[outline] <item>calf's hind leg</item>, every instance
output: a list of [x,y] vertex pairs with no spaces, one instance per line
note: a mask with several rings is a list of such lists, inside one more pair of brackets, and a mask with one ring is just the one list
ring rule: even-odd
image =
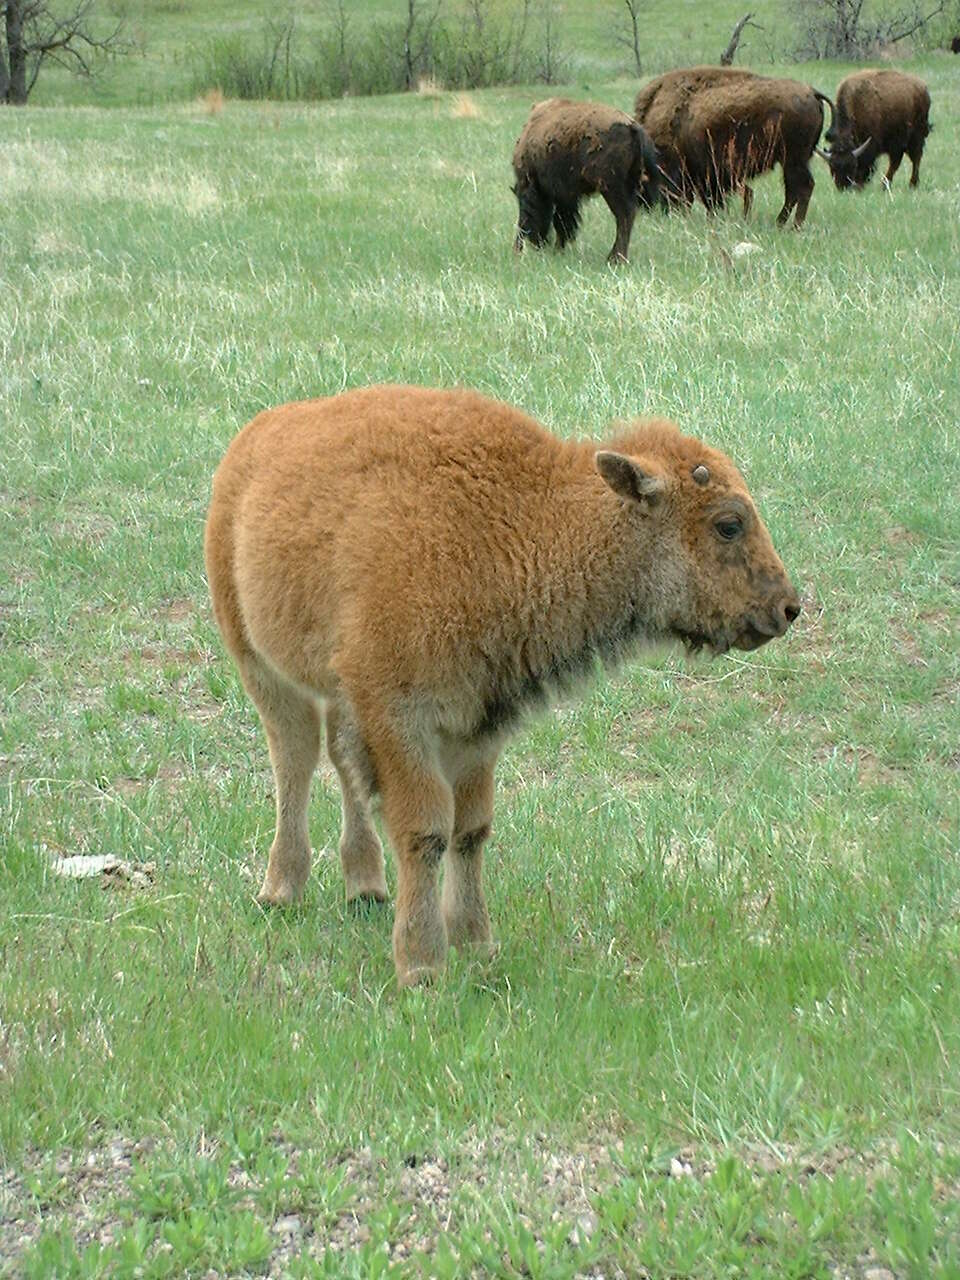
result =
[[452,839],[446,853],[442,895],[442,911],[450,944],[460,946],[470,944],[484,948],[492,947],[492,934],[482,884],[483,846],[490,833],[493,811],[494,761],[490,760],[465,773],[454,785],[454,827]]
[[267,735],[276,788],[276,830],[259,899],[264,902],[287,906],[301,896],[310,869],[311,855],[307,816],[310,786],[320,753],[320,716],[316,703],[278,675],[255,654],[247,653],[238,661],[243,681],[258,710]]
[[342,830],[340,844],[340,855],[348,903],[360,899],[386,901],[387,894],[382,847],[371,820],[369,796],[363,792],[356,775],[358,768],[363,768],[363,763],[351,758],[351,752],[366,752],[361,742],[350,743],[351,727],[341,708],[332,701],[327,708],[325,722],[328,753],[338,775],[342,800]]

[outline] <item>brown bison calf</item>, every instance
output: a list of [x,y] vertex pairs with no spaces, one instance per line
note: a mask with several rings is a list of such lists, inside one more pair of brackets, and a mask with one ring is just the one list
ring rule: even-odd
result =
[[698,197],[710,212],[722,207],[728,194],[742,190],[745,214],[749,212],[752,196],[749,180],[781,164],[784,184],[784,204],[776,220],[783,226],[793,211],[796,228],[803,224],[815,183],[809,164],[822,130],[824,95],[805,84],[789,79],[765,77],[740,68],[702,66],[669,72],[650,81],[636,96],[635,115],[657,147],[665,197],[689,205]]
[[342,790],[343,824],[340,852],[348,899],[386,899],[383,855],[370,813],[376,796],[397,861],[398,888],[393,941],[398,979],[404,985],[440,970],[449,943],[488,946],[492,936],[481,881],[482,849],[491,829],[495,760],[524,714],[591,673],[598,658],[611,664],[639,648],[670,639],[722,653],[732,646],[750,650],[784,633],[799,611],[798,600],[739,473],[726,457],[661,420],[635,424],[605,443],[559,440],[518,410],[471,392],[382,386],[263,411],[234,439],[216,473],[206,530],[206,564],[217,621],[266,729],[275,776],[277,827],[261,892],[264,901],[285,904],[300,897],[311,865],[307,797],[320,750],[322,720]]
[[558,249],[574,239],[580,224],[580,199],[599,192],[616,218],[616,238],[607,261],[627,261],[631,231],[639,205],[651,207],[659,201],[657,153],[641,127],[624,112],[602,105],[553,98],[534,105],[515,146],[513,157],[519,213],[515,250],[521,251],[526,240],[539,248],[546,240],[552,219]]
[[829,165],[837,189],[861,189],[870,180],[879,155],[886,154],[889,160],[885,181],[891,183],[906,151],[912,163],[910,187],[918,186],[920,164],[926,139],[931,127],[929,123],[930,96],[925,83],[917,77],[890,69],[858,71],[845,78],[837,89],[835,122],[825,135],[830,151],[818,151]]

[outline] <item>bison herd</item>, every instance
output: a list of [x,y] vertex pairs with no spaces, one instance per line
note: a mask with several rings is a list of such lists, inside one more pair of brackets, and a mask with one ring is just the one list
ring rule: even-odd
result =
[[[706,66],[672,71],[651,80],[636,97],[633,117],[607,106],[555,98],[534,105],[516,144],[513,158],[519,214],[515,248],[519,252],[527,241],[538,247],[545,242],[552,222],[560,249],[577,234],[581,198],[600,193],[616,219],[617,231],[609,261],[626,261],[633,220],[639,207],[689,206],[698,198],[709,212],[722,208],[729,194],[741,193],[746,215],[752,203],[750,180],[781,165],[785,200],[776,221],[783,226],[792,215],[798,229],[803,223],[815,184],[810,164],[814,152],[827,162],[837,189],[860,188],[868,181],[881,153],[890,159],[885,181],[889,184],[906,153],[912,162],[911,186],[916,186],[925,139],[930,130],[928,88],[918,77],[890,69],[862,71],[848,76],[839,86],[835,100],[801,82],[735,68]],[[823,150],[818,146],[824,124],[824,106],[831,112]]]

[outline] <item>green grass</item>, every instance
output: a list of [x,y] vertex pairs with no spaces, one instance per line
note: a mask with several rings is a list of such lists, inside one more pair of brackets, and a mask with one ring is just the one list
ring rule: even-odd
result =
[[[530,89],[475,94],[478,118],[455,117],[448,98],[390,98],[315,106],[8,111],[0,156],[0,432],[0,841],[0,1269],[33,1276],[283,1273],[296,1275],[823,1276],[884,1266],[904,1277],[959,1275],[960,866],[956,487],[960,95],[944,62],[918,64],[931,83],[935,120],[920,190],[838,197],[821,169],[804,233],[778,233],[779,178],[759,182],[754,214],[640,219],[628,269],[606,268],[613,219],[593,204],[574,250],[513,258],[509,153],[532,97]],[[481,968],[458,956],[435,990],[399,993],[393,980],[389,914],[346,911],[335,852],[339,809],[329,770],[317,782],[312,819],[317,864],[301,909],[267,914],[254,904],[274,817],[266,742],[210,619],[200,545],[211,474],[233,432],[264,405],[385,379],[474,386],[519,404],[562,433],[601,432],[613,417],[661,411],[731,453],[745,473],[806,606],[790,636],[756,654],[688,665],[677,655],[650,656],[529,728],[503,758],[488,881],[499,955]],[[146,890],[62,880],[49,869],[54,855],[104,852],[155,865]],[[627,107],[630,87],[607,83],[595,95]],[[731,258],[745,237],[758,252]]]

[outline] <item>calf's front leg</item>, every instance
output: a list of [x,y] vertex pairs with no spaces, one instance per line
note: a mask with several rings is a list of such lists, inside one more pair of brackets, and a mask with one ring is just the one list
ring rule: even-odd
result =
[[490,760],[465,773],[454,785],[455,814],[453,836],[446,853],[441,906],[449,943],[459,947],[469,945],[488,951],[493,947],[489,917],[482,886],[483,846],[490,834],[493,811],[494,761]]
[[454,804],[451,786],[431,765],[426,752],[419,750],[398,732],[371,727],[364,735],[374,760],[384,822],[396,856],[398,885],[393,937],[393,948],[397,977],[401,986],[412,985],[435,977],[444,966],[448,947],[447,932],[439,902],[438,871],[453,832]]

